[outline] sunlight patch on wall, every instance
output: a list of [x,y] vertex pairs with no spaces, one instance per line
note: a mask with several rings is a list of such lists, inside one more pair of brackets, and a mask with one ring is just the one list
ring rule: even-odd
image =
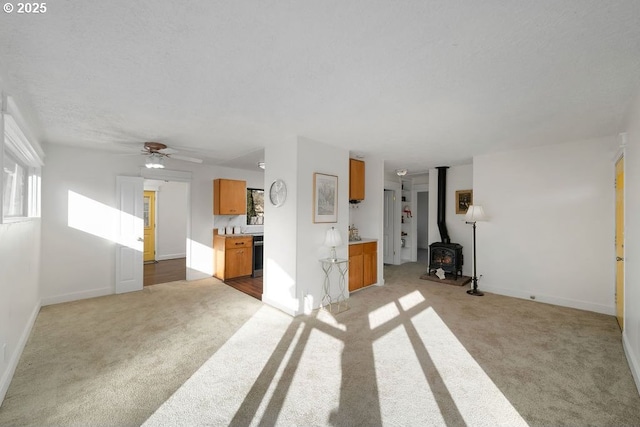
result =
[[304,314],[308,315],[311,314],[314,309],[315,309],[314,304],[314,299],[313,295],[309,294],[303,296],[303,308]]
[[263,293],[263,302],[266,298],[273,302],[277,302],[278,306],[296,313],[300,310],[300,302],[295,296],[295,281],[277,262],[270,258],[268,258],[265,263]]
[[[68,226],[92,235],[117,243],[135,250],[142,251],[144,244],[136,239],[142,236],[142,218],[136,218],[129,214],[124,213],[119,210],[77,193],[69,189],[68,194]],[[126,218],[128,224],[133,224],[133,228],[140,230],[140,236],[128,235],[120,232],[119,227],[122,218]]]
[[187,268],[193,270],[206,274],[207,276],[211,276],[214,274],[213,267],[213,257],[214,259],[213,249],[209,246],[202,244],[191,239],[187,239],[187,243],[186,247],[187,253]]

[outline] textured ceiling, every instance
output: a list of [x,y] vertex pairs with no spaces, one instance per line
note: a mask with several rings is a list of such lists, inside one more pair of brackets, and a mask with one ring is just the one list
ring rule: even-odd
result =
[[614,135],[622,130],[626,111],[640,84],[640,0],[512,0],[382,1],[378,0],[164,1],[90,1],[51,1],[44,15],[1,14],[0,19],[0,73],[3,89],[13,95],[34,124],[36,134],[42,142],[112,149],[158,139],[186,155],[204,157],[209,164],[252,165],[265,146],[296,135],[343,147],[365,156],[382,156],[388,169],[404,167],[415,173],[438,165],[468,163],[473,155],[519,147]]

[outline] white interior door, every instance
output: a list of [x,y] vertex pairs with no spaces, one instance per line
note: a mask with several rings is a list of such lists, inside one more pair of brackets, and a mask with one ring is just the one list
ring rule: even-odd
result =
[[395,211],[394,192],[390,190],[384,190],[384,218],[383,223],[383,262],[386,264],[394,264],[394,256],[395,250],[394,246],[395,242],[394,235],[394,223]]
[[142,290],[143,286],[143,253],[144,249],[143,202],[143,178],[137,177],[117,176],[116,181],[116,187],[119,213],[118,240],[116,247],[116,270],[115,274],[116,280],[116,293],[121,293]]

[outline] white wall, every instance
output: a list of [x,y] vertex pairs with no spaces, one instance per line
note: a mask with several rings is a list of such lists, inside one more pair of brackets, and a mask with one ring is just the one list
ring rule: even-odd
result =
[[[116,206],[115,175],[134,175],[139,160],[137,156],[112,156],[94,151],[86,151],[49,145],[47,149],[47,163],[42,170],[42,274],[43,280],[41,285],[43,305],[59,302],[114,293],[115,244],[111,233],[113,213]],[[69,225],[73,218],[84,219],[83,230]]]
[[616,149],[615,138],[603,138],[474,157],[474,203],[482,205],[489,218],[488,222],[478,223],[477,233],[478,261],[478,274],[483,276],[478,286],[483,290],[521,298],[533,296],[538,301],[609,314],[614,314],[614,257],[613,253],[614,223],[613,157]]
[[[283,206],[275,207],[267,202],[265,209],[265,243],[265,255],[263,301],[295,316],[319,307],[323,296],[322,288],[324,276],[319,260],[329,256],[330,249],[323,245],[327,230],[333,226],[340,231],[345,244],[336,248],[338,258],[348,259],[348,248],[347,244],[349,217],[348,195],[349,175],[349,154],[347,150],[304,138],[291,138],[275,146],[267,146],[265,152],[266,174],[266,190],[276,178],[283,179],[287,185],[287,199]],[[313,223],[313,184],[314,172],[338,176],[338,211],[336,223]],[[333,287],[330,294],[334,297],[338,296],[337,287]]]
[[[25,344],[40,308],[39,284],[40,246],[41,224],[40,218],[26,221],[7,224],[0,224],[0,404],[5,395]],[[6,358],[3,358],[3,348],[6,344]]]
[[[628,142],[625,152],[625,262],[624,320],[623,341],[626,354],[639,391],[640,391],[640,221],[637,214],[640,210],[640,94],[636,99],[630,115],[627,132]],[[613,252],[608,255],[613,258]]]
[[[474,189],[474,202],[475,204],[474,174],[473,176],[474,165],[462,165],[460,166],[452,166],[447,171],[445,219],[451,243],[460,243],[463,247],[463,255],[464,259],[463,270],[464,275],[471,276],[473,271],[472,230],[471,225],[466,224],[464,219],[466,215],[460,214],[456,214],[455,205],[455,191],[462,190]],[[429,221],[428,234],[429,244],[441,241],[440,233],[437,224],[438,169],[432,169],[429,173]]]
[[[41,218],[32,218],[24,221],[0,224],[0,404],[2,403],[40,308],[40,288]],[[43,154],[39,143],[33,138],[29,124],[34,122],[28,116],[24,116],[13,99],[6,99],[4,79],[0,75],[0,109],[11,114],[34,148],[41,155]],[[3,164],[4,118],[0,113],[0,164]],[[0,174],[0,187],[3,179]]]
[[157,221],[157,244],[156,259],[159,260],[182,258],[186,256],[187,220],[187,202],[187,183],[181,182],[167,182],[161,184],[156,194],[157,211],[156,223]]
[[[116,190],[115,181],[117,175],[139,176],[143,160],[138,156],[125,156],[56,145],[47,146],[47,163],[43,169],[42,228],[42,301],[43,305],[114,293],[115,243],[105,231],[113,227],[112,216],[116,206]],[[192,177],[188,199],[190,203],[190,215],[187,226],[191,237],[187,246],[188,257],[187,278],[192,279],[208,277],[213,274],[212,232],[213,228],[213,179],[220,177],[235,179],[245,179],[249,182],[263,183],[263,173],[202,165],[176,161],[168,164],[169,169],[189,171]],[[76,198],[71,192],[80,196],[92,208],[78,214],[78,209],[68,204]],[[69,225],[70,213],[72,218],[84,218],[88,222],[80,229]]]
[[[300,310],[300,303],[296,288],[297,266],[297,240],[296,236],[298,216],[297,211],[298,207],[297,158],[298,145],[296,137],[290,137],[272,146],[267,146],[265,150],[265,203],[263,289],[263,302],[278,308],[287,313],[293,315],[298,314]],[[287,187],[287,197],[285,203],[278,207],[273,206],[269,201],[268,191],[270,186],[276,179],[282,179]]]
[[[348,259],[348,245],[349,205],[348,201],[349,187],[349,154],[348,150],[305,138],[299,138],[297,157],[298,200],[297,223],[297,281],[298,295],[300,299],[310,305],[306,309],[319,307],[321,303],[324,274],[321,267],[320,259],[330,257],[330,248],[323,246],[327,230],[334,226],[339,231],[343,240],[343,245],[336,248],[337,258]],[[336,223],[313,223],[313,183],[314,173],[338,176],[338,210]],[[331,295],[334,299],[339,295],[337,286],[332,286]],[[349,293],[347,288],[344,293]],[[301,305],[300,310],[305,309]]]

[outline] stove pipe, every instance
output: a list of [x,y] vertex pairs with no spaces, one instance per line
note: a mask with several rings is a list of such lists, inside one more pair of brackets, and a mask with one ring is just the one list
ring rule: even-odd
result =
[[442,167],[437,167],[438,171],[438,183],[437,206],[437,223],[441,238],[441,242],[449,244],[450,240],[445,220],[446,198],[446,180],[447,170],[449,167],[444,166]]

